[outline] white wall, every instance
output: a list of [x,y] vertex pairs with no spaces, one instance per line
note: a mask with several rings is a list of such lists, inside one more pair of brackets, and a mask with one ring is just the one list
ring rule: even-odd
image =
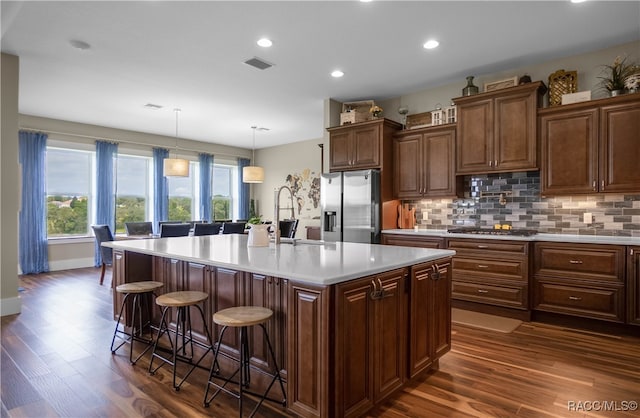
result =
[[[306,226],[320,226],[320,206],[314,207],[312,199],[308,195],[312,178],[320,176],[321,162],[321,149],[318,144],[324,144],[324,138],[316,139],[274,147],[256,150],[256,162],[265,169],[265,183],[252,185],[252,195],[257,201],[257,212],[261,215],[263,220],[274,220],[274,190],[286,185],[291,187],[291,182],[287,182],[287,175],[299,176],[302,186],[294,198],[300,197],[303,203],[301,214],[298,210],[297,201],[294,208],[296,219],[299,219],[296,238],[306,238]],[[281,195],[281,206],[289,207],[289,193],[284,189]],[[280,219],[291,217],[289,211],[283,210],[280,214]],[[325,169],[328,170],[328,161],[325,160]]]
[[21,303],[18,293],[18,213],[19,209],[18,152],[18,119],[19,57],[2,53],[0,58],[1,76],[1,92],[0,105],[1,109],[0,164],[0,182],[1,186],[0,201],[0,312],[2,316],[19,313],[21,309]]

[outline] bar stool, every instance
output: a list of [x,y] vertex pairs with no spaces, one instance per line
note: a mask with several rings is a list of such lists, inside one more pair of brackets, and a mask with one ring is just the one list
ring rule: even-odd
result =
[[[122,284],[116,287],[116,292],[124,294],[111,344],[111,351],[113,355],[120,347],[126,343],[130,343],[129,356],[129,360],[132,365],[136,363],[153,345],[153,338],[143,338],[145,328],[149,326],[152,315],[149,297],[155,296],[155,291],[163,287],[163,283],[155,281],[142,281]],[[123,324],[123,330],[119,329],[126,304],[131,295],[133,295],[132,308],[132,312],[130,324],[130,331],[126,331],[126,324]],[[141,342],[146,344],[146,348],[133,360],[133,346],[135,341]],[[146,321],[143,325],[143,319],[142,302],[146,304]],[[114,348],[116,341],[116,337],[122,340],[118,346]]]
[[[173,381],[174,390],[179,391],[180,387],[196,367],[200,367],[200,364],[204,358],[213,348],[211,344],[211,337],[206,322],[203,309],[198,305],[209,297],[206,293],[197,291],[180,291],[164,294],[156,298],[156,304],[162,307],[162,315],[149,366],[149,373],[153,375],[161,367],[166,363],[172,365]],[[196,307],[200,313],[204,326],[208,344],[204,344],[199,341],[193,339],[191,322],[190,307]],[[179,361],[192,366],[178,384],[176,384],[176,366]],[[177,308],[177,313],[175,331],[169,328],[167,320],[167,314],[172,307]],[[171,357],[166,357],[161,354],[162,351],[168,351],[166,348],[159,346],[160,338],[166,334],[170,345]],[[194,344],[206,350],[194,363]],[[161,359],[161,364],[154,369],[153,364],[155,358]],[[170,340],[172,333],[175,337],[174,341]]]
[[[215,313],[213,317],[213,322],[223,327],[215,350],[214,359],[210,372],[204,397],[204,406],[208,407],[213,399],[222,391],[235,397],[239,400],[239,416],[242,417],[243,405],[243,395],[246,393],[261,398],[249,416],[254,415],[265,399],[286,406],[286,396],[283,381],[280,375],[274,352],[264,325],[273,314],[272,310],[263,307],[251,306],[242,306],[224,309]],[[233,359],[239,363],[238,368],[227,379],[217,376],[219,370],[217,360],[224,334],[228,327],[240,327],[240,345],[239,349],[240,359]],[[262,329],[275,370],[274,375],[255,367],[251,366],[247,333],[247,326],[259,325]],[[262,395],[248,391],[250,380],[250,368],[268,376],[272,377],[270,384]],[[283,397],[282,401],[266,397],[269,391],[277,379],[281,388]],[[229,383],[236,384],[239,390],[235,391],[226,388]],[[214,386],[218,389],[212,396],[208,398],[210,386]],[[224,381],[222,385],[212,381],[214,377]],[[239,374],[238,381],[231,380]]]

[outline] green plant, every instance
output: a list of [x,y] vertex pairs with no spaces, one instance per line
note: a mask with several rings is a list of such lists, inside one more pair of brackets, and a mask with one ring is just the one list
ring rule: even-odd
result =
[[600,83],[603,88],[609,91],[625,89],[625,83],[629,77],[637,72],[639,67],[636,64],[627,62],[628,57],[617,56],[611,65],[603,65],[603,70],[602,72],[603,76],[598,77],[601,81]]
[[247,222],[249,224],[259,224],[262,222],[261,217],[262,216],[254,216],[250,218],[249,218]]

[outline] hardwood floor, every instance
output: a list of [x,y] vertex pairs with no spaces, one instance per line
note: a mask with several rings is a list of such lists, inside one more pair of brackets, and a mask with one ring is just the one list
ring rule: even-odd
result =
[[[178,393],[172,389],[170,370],[164,366],[154,377],[147,373],[148,355],[131,367],[125,348],[113,356],[109,349],[113,328],[109,271],[102,287],[98,285],[99,269],[89,268],[22,277],[22,314],[2,318],[1,353],[1,417],[160,417],[237,416],[236,401],[221,394],[208,409],[201,406],[206,372],[198,369]],[[510,335],[489,332],[453,325],[452,350],[441,359],[439,370],[426,374],[369,414],[373,417],[578,417],[590,416],[625,417],[638,416],[639,412],[631,409],[640,401],[640,338],[598,334],[535,323],[525,323]],[[277,405],[265,404],[256,415],[264,417],[286,416]]]

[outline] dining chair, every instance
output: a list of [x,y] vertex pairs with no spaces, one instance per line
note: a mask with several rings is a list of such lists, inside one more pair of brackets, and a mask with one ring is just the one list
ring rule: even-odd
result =
[[188,223],[164,223],[166,224],[161,224],[160,235],[161,238],[168,237],[177,237],[188,236],[191,228],[191,225]]
[[286,238],[294,238],[297,229],[298,221],[297,219],[292,219],[290,220],[283,220],[279,221],[280,236]]
[[149,222],[125,222],[125,230],[127,235],[151,235],[153,231],[152,230],[152,222],[148,221]]
[[245,229],[246,223],[244,222],[224,222],[223,225],[222,230],[222,234],[243,234]]
[[196,223],[194,226],[194,236],[215,235],[220,234],[223,224],[221,223]]
[[112,248],[102,246],[101,243],[115,240],[112,234],[108,225],[91,225],[94,232],[96,242],[100,250],[101,258],[101,274],[99,284],[102,285],[104,280],[106,266],[112,266],[113,251]]

